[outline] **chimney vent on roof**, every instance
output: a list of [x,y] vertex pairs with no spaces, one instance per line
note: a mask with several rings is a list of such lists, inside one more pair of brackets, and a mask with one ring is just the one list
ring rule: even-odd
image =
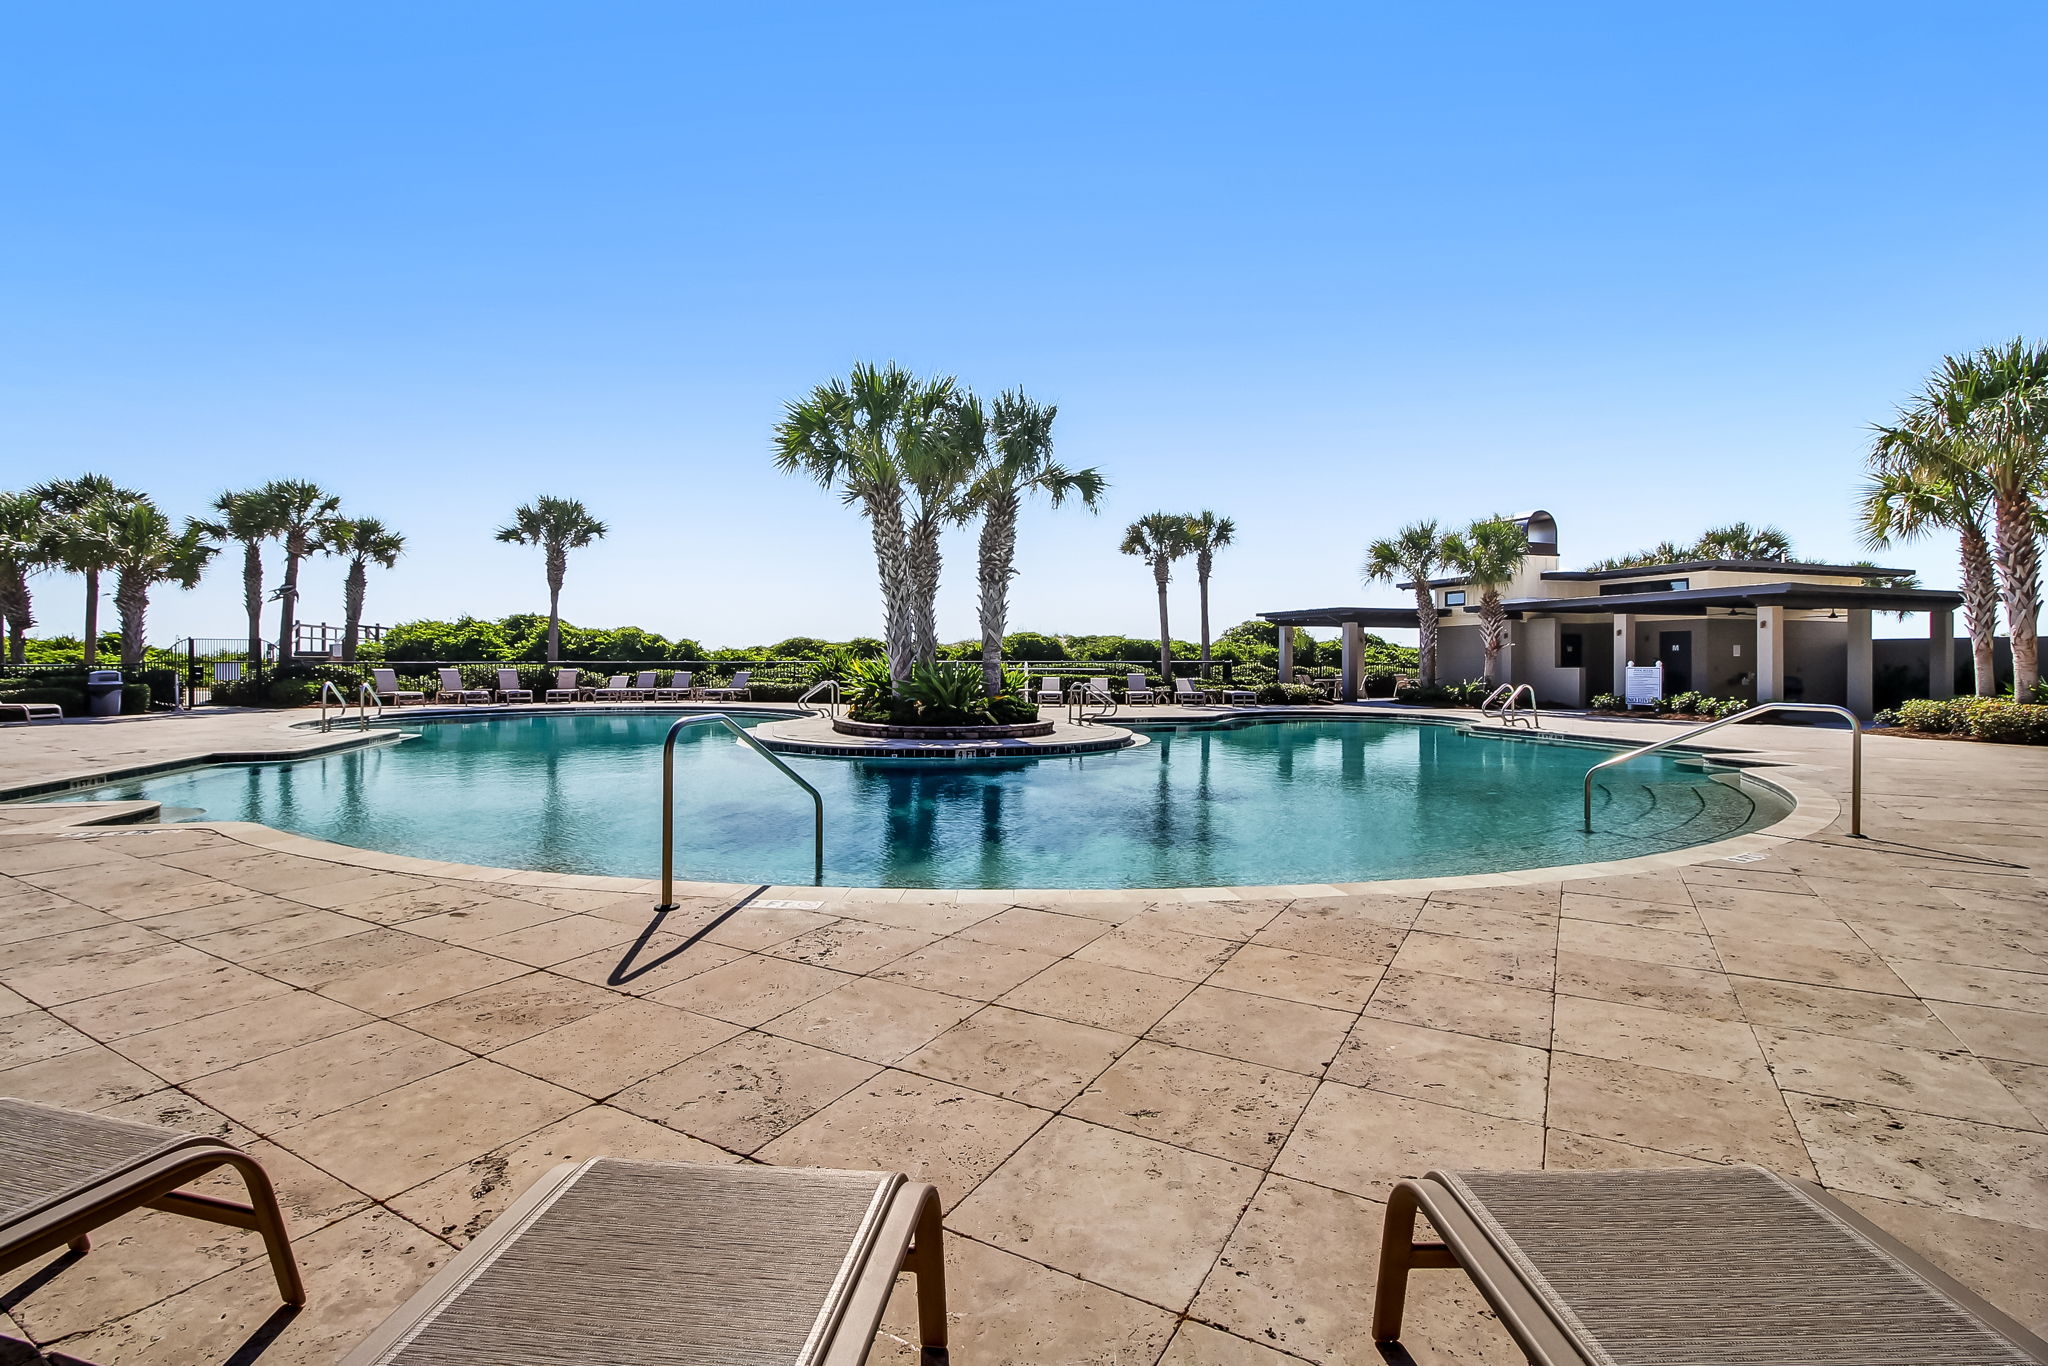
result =
[[1540,509],[1513,516],[1509,519],[1523,527],[1528,539],[1528,554],[1554,557],[1558,555],[1556,522],[1550,513]]

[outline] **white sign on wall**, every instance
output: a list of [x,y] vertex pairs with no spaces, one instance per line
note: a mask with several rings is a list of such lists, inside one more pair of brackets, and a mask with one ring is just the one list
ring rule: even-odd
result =
[[1625,702],[1630,707],[1647,706],[1664,695],[1663,667],[1660,663],[1638,666],[1631,661],[1625,668]]

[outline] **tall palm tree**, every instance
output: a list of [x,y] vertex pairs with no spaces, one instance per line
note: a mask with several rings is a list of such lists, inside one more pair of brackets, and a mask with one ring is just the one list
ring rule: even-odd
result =
[[52,542],[57,565],[83,577],[86,595],[83,649],[84,664],[89,670],[98,663],[100,576],[110,566],[105,562],[100,542],[86,531],[79,521],[95,504],[121,504],[145,498],[141,492],[120,486],[107,476],[89,473],[71,479],[45,482],[30,491],[57,519]]
[[350,663],[356,659],[366,591],[367,565],[374,563],[388,569],[393,567],[405,548],[405,538],[374,518],[339,518],[330,523],[323,534],[320,549],[327,553],[345,557],[349,565],[344,582],[345,625],[341,648],[341,661]]
[[959,391],[954,380],[949,377],[926,382],[912,392],[901,426],[900,454],[909,498],[906,526],[906,549],[910,579],[914,656],[922,664],[937,658],[936,599],[941,570],[940,536],[946,526],[959,524],[971,514],[966,496],[986,452],[986,424],[978,400]]
[[922,381],[892,362],[884,367],[861,362],[846,380],[833,379],[788,405],[775,430],[775,464],[782,472],[807,474],[827,490],[837,491],[846,505],[859,508],[869,522],[884,610],[884,643],[892,677],[898,684],[908,679],[916,656],[916,595],[907,530],[907,469],[939,405],[934,382]]
[[2044,499],[2048,499],[2048,344],[2015,340],[1983,349],[1964,363],[1972,380],[1971,418],[1979,467],[1990,488],[1994,519],[1994,553],[2013,656],[2015,695],[2025,699],[2040,682],[2038,620],[2041,602],[2040,524]]
[[1465,576],[1468,586],[1480,592],[1478,611],[1483,656],[1482,678],[1490,686],[1498,681],[1500,653],[1509,639],[1509,623],[1500,590],[1513,581],[1529,549],[1524,526],[1499,515],[1471,523],[1464,531],[1451,534],[1445,545],[1445,557],[1451,566]]
[[1964,621],[1972,646],[1975,690],[1980,697],[1996,695],[1995,645],[1999,590],[1986,527],[1991,493],[1987,482],[1939,428],[1931,430],[1908,414],[1896,426],[1877,428],[1870,459],[1872,472],[1862,496],[1862,540],[1873,549],[1883,549],[1895,541],[1917,540],[1936,527],[1958,534]]
[[195,587],[216,548],[208,543],[204,525],[189,519],[181,531],[147,498],[125,501],[106,500],[94,503],[81,515],[82,533],[99,546],[104,567],[116,575],[115,602],[121,625],[121,663],[125,670],[140,668],[146,649],[146,623],[149,593],[157,584],[169,582],[188,590]]
[[585,548],[608,533],[607,525],[593,517],[581,501],[544,495],[516,509],[512,522],[496,531],[497,541],[543,547],[550,605],[546,656],[550,663],[560,660],[559,603],[569,551]]
[[1792,558],[1793,550],[1789,535],[1774,525],[1752,526],[1745,521],[1736,522],[1707,530],[1686,554],[1685,558],[1745,561],[1786,561]]
[[295,631],[300,567],[305,559],[319,550],[327,526],[339,515],[340,499],[307,480],[278,480],[266,484],[258,492],[275,512],[276,537],[283,543],[285,558],[284,574],[277,596],[280,603],[278,645],[280,667],[288,667],[295,654]]
[[1216,552],[1232,543],[1235,530],[1234,521],[1228,517],[1219,518],[1212,511],[1204,510],[1188,519],[1188,535],[1191,551],[1195,558],[1199,592],[1200,640],[1202,669],[1205,677],[1210,663],[1211,647],[1209,608],[1209,584]]
[[18,665],[26,662],[25,634],[34,624],[29,577],[56,562],[55,529],[49,510],[33,491],[0,493],[0,624],[5,624],[9,662]]
[[1015,574],[1016,528],[1023,499],[1034,491],[1044,492],[1056,509],[1070,496],[1077,496],[1090,511],[1096,510],[1107,482],[1096,468],[1069,471],[1052,459],[1051,429],[1057,406],[1037,403],[1016,389],[1002,393],[991,407],[982,471],[968,494],[969,505],[982,516],[978,547],[979,609],[985,684],[991,697],[1000,692],[1003,684],[1003,642],[1007,623],[1008,589]]
[[1425,520],[1404,525],[1393,537],[1375,540],[1368,546],[1362,576],[1367,585],[1378,582],[1392,584],[1404,579],[1410,581],[1418,612],[1418,680],[1424,687],[1436,685],[1439,636],[1439,617],[1430,580],[1449,565],[1446,537],[1435,520]]
[[1188,533],[1189,516],[1156,512],[1139,518],[1127,527],[1120,548],[1121,553],[1138,557],[1149,563],[1155,580],[1159,620],[1161,674],[1170,681],[1172,661],[1167,592],[1172,562],[1193,550]]
[[207,535],[219,541],[240,543],[243,551],[243,585],[247,632],[247,656],[251,668],[260,667],[263,659],[262,611],[265,602],[262,551],[264,543],[281,535],[284,531],[280,505],[267,488],[222,492],[212,503],[213,516],[200,522]]

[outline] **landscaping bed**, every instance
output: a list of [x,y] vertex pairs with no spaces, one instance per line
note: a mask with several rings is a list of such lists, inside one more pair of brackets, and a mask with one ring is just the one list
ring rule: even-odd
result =
[[873,723],[840,718],[832,721],[835,732],[867,738],[970,741],[1037,737],[1053,734],[1053,721],[1045,720],[1003,725],[901,725]]

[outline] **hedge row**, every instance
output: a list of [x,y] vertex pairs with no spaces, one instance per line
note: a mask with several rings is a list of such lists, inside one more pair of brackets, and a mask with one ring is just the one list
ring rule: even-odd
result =
[[1993,743],[2048,744],[2048,705],[2017,702],[2007,698],[1960,697],[1940,700],[1918,699],[1902,703],[1896,710],[1880,713],[1875,724],[1930,734],[1955,734]]

